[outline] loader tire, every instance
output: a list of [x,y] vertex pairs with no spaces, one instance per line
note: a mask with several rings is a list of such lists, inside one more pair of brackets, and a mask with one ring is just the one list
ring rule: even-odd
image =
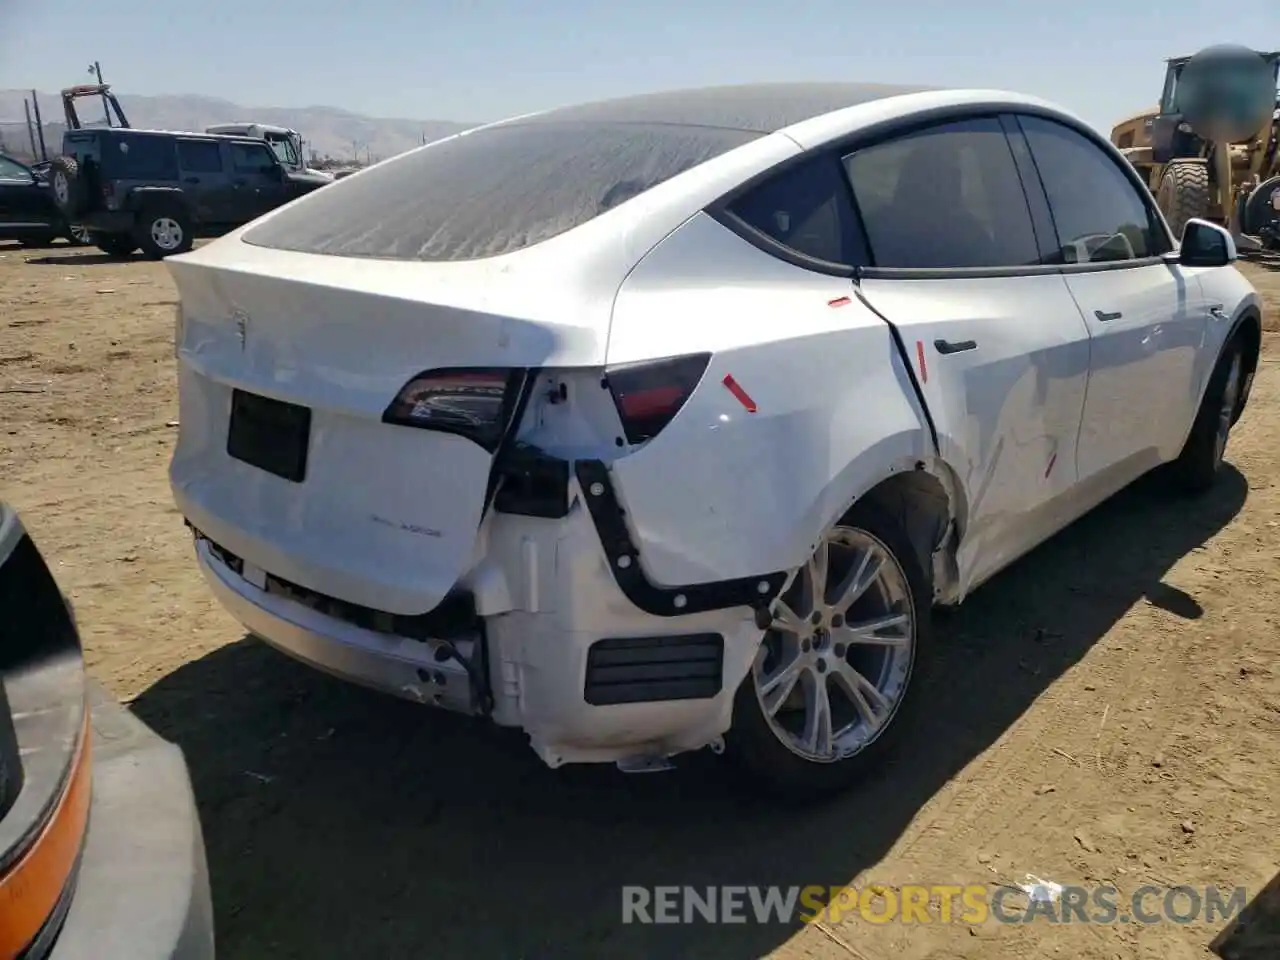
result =
[[1183,159],[1170,162],[1163,173],[1156,194],[1157,203],[1176,238],[1180,238],[1188,220],[1205,217],[1209,210],[1210,200],[1209,169],[1206,161],[1197,159]]

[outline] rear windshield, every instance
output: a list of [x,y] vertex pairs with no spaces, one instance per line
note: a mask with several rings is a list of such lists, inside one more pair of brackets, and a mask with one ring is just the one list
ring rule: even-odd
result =
[[762,135],[756,132],[717,128],[637,123],[533,121],[492,126],[430,145],[384,163],[359,176],[330,185],[246,232],[244,241],[264,247],[341,256],[426,261],[457,261],[492,257],[536,244],[573,228],[676,175]]

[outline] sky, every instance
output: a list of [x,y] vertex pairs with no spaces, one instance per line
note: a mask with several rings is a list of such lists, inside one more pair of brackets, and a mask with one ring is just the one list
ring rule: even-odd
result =
[[875,2],[840,0],[649,0],[639,3],[580,0],[216,0],[186,4],[153,0],[0,0],[0,88],[56,89],[89,80],[85,68],[96,59],[119,94],[199,94],[227,99],[245,106],[333,106],[381,117],[482,122],[561,105],[659,89],[768,80],[848,80],[1010,89],[1052,99],[1100,129],[1157,101],[1165,59],[1223,41],[1280,48],[1280,4],[1273,0],[1212,4],[1199,0],[1085,0],[1049,4],[1026,0]]

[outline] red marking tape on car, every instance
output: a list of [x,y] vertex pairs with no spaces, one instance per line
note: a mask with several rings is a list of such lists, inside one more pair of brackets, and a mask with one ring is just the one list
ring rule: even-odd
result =
[[828,307],[840,307],[848,304],[852,302],[850,297],[844,296],[828,301]]
[[726,374],[722,381],[724,385],[749,413],[753,413],[757,412],[757,406],[755,402],[730,374]]
[[925,355],[925,350],[923,341],[918,340],[916,345],[917,347],[917,357],[922,383],[927,383],[928,376]]

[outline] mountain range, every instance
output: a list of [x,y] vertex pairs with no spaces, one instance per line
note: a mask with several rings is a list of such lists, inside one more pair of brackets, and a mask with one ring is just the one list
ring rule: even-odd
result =
[[[222,99],[196,95],[139,96],[116,92],[131,126],[142,129],[203,131],[210,124],[233,122],[257,122],[290,127],[302,135],[305,153],[362,163],[390,157],[422,144],[469,128],[477,124],[451,121],[372,117],[329,106],[287,107],[244,106]],[[30,157],[30,141],[24,118],[23,101],[31,91],[0,89],[0,149]],[[38,99],[46,144],[50,157],[57,153],[64,125],[61,97],[40,91]],[[82,125],[101,123],[102,107],[97,98],[82,98],[75,102]]]

